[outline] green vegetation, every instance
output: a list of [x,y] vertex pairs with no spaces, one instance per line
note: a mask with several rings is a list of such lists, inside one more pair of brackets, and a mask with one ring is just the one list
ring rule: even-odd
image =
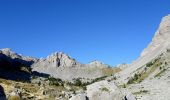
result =
[[151,62],[150,62],[146,64],[146,67],[150,67],[154,64]]
[[119,68],[113,68],[109,67],[111,68],[102,68],[102,73],[106,76],[110,76],[121,71],[121,69]]
[[142,81],[140,79],[142,75],[139,73],[135,73],[134,77],[130,78],[128,82],[127,83],[127,84],[131,84]]
[[89,85],[91,83],[89,82],[83,82],[82,83],[81,78],[76,78],[78,79],[74,79],[74,83],[71,84],[71,85],[83,87]]
[[[51,86],[64,87],[64,83],[65,84],[71,87],[73,91],[81,89],[86,90],[86,86],[99,81],[103,80],[108,76],[105,76],[101,77],[94,79],[90,82],[82,82],[82,78],[79,78],[73,79],[73,82],[62,81],[61,79],[52,77],[48,77],[45,81],[49,81],[49,85]],[[42,85],[40,84],[42,83],[38,84],[38,85]]]
[[145,94],[149,92],[148,90],[140,90],[139,92],[135,92],[133,93],[134,95]]
[[7,99],[10,100],[21,100],[20,96],[16,95],[12,96],[11,96]]
[[102,76],[104,77],[100,77],[92,80],[91,84],[105,79],[107,76]]
[[64,84],[64,83],[61,79],[52,77],[47,78],[49,79],[45,79],[49,81],[49,85],[59,86],[63,86]]
[[127,87],[126,84],[123,84],[123,88],[126,88]]
[[99,89],[101,89],[101,91],[109,92],[109,89],[105,87],[103,87]]
[[162,70],[157,74],[153,77],[157,78],[155,77],[161,77],[161,74],[165,72],[167,69],[164,69]]
[[159,67],[160,68],[162,64],[162,61],[161,63],[160,58],[158,58],[153,61],[146,64],[147,69],[146,67],[145,70],[139,73],[135,73],[133,77],[132,77],[128,80],[127,84],[140,83],[141,82],[146,78]]

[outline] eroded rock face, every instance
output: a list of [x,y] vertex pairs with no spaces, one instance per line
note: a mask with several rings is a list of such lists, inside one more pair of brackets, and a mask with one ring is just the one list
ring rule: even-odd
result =
[[167,43],[170,43],[170,15],[166,16],[162,19],[162,20],[158,29],[155,34],[154,38],[153,38],[151,43],[150,43],[146,49],[144,49],[144,50],[141,54],[141,56],[144,56],[149,53],[153,51],[161,45],[165,45],[166,47]]
[[168,15],[163,18],[159,27],[155,34],[155,35],[152,40],[151,42],[146,49],[145,48],[143,52],[142,52],[140,57],[132,63],[128,65],[128,67],[121,72],[116,75],[116,76],[121,78],[118,79],[119,83],[127,83],[129,77],[133,76],[136,70],[143,66],[156,57],[167,50],[170,46],[170,15]]
[[93,61],[86,65],[98,68],[106,68],[110,66],[108,65],[107,65],[99,61],[95,60],[96,61]]
[[54,53],[49,56],[45,59],[41,59],[32,66],[35,67],[42,67],[40,66],[45,67],[46,67],[46,66],[55,68],[62,67],[71,67],[80,66],[80,63],[77,62],[73,59],[62,52],[58,52]]
[[62,52],[57,52],[53,54],[49,56],[48,56],[46,60],[50,63],[51,63],[55,64],[52,66],[57,67],[67,67],[65,66],[70,67],[72,67],[77,65],[80,64],[73,59],[67,55]]
[[108,68],[109,66],[102,63],[98,61],[95,61],[89,64],[82,64],[78,62],[74,59],[70,57],[62,52],[57,52],[49,56],[45,59],[41,59],[37,62],[32,65],[33,71],[39,71],[37,72],[45,73],[49,74],[54,77],[63,79],[64,80],[71,80],[75,78],[96,79],[95,78],[104,76],[103,71],[102,73],[102,68]]
[[87,94],[85,94],[81,93],[83,94],[78,94],[70,98],[69,100],[89,100],[86,95]]
[[89,99],[90,100],[122,100],[124,97],[120,90],[119,89],[115,84],[114,82],[109,82],[105,80],[103,81],[97,82],[88,86],[87,87],[87,96]]

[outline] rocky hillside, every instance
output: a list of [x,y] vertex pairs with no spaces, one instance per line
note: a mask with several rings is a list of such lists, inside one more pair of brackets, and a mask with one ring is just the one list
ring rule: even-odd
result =
[[82,64],[78,62],[74,59],[70,57],[62,52],[58,52],[53,54],[52,54],[45,59],[41,59],[37,62],[32,65],[33,71],[41,72],[42,73],[46,73],[51,75],[56,78],[60,78],[64,80],[71,80],[75,78],[82,78],[87,80],[92,79],[93,79],[104,76],[113,74],[116,69],[110,68],[109,65],[103,64],[103,63],[98,61],[94,61],[88,64]]
[[119,73],[120,74],[116,76],[119,77],[120,77],[119,80],[121,83],[126,83],[128,81],[128,77],[133,76],[134,72],[142,66],[146,65],[149,62],[154,59],[159,55],[164,52],[168,49],[170,48],[170,15],[168,15],[163,18],[159,27],[155,34],[155,35],[152,40],[152,41],[144,51],[142,52],[140,57],[126,68],[126,69]]
[[103,81],[97,82],[87,86],[87,88],[86,95],[84,94],[80,94],[76,96],[75,96],[73,100],[88,100],[86,99],[81,99],[85,96],[83,95],[87,96],[89,100],[104,100],[102,99],[109,100],[161,100],[169,100],[170,96],[169,97],[170,91],[170,60],[170,15],[168,15],[163,18],[160,25],[153,38],[151,42],[146,49],[144,49],[139,58],[131,64],[124,64],[116,65],[123,70],[119,72],[113,77],[108,77]]
[[117,76],[117,80],[115,82],[119,85],[117,86],[122,86],[135,95],[137,100],[168,100],[169,96],[169,84],[170,80],[169,76],[170,72],[170,46],[170,15],[168,15],[163,18],[160,25],[153,38],[151,42],[146,49],[144,49],[139,58],[131,64],[130,64],[120,72],[115,75],[116,78]]

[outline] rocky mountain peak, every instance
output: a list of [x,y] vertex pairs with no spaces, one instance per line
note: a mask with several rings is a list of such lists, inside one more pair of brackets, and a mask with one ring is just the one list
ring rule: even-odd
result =
[[[48,58],[44,59],[49,63],[52,64],[53,67],[67,67],[65,66],[69,67],[74,66],[78,64],[79,63],[74,60],[76,59],[73,59],[69,56],[63,52],[56,52],[52,54],[46,57]],[[44,60],[43,58],[42,62]]]
[[[141,56],[145,56],[146,54],[150,53],[159,48],[165,49],[169,44],[170,42],[170,15],[166,15],[168,16],[163,17],[159,26],[158,30],[156,31],[151,43],[150,43],[146,49],[144,49],[144,50],[141,54]],[[162,50],[160,49],[159,49],[160,51]],[[163,47],[160,47],[161,46]]]
[[96,61],[93,61],[88,64],[93,65],[99,66],[104,64],[100,61],[94,60]]
[[100,61],[96,60],[93,61],[88,64],[89,65],[93,67],[104,68],[110,67],[108,66],[110,65],[107,65]]
[[23,56],[20,54],[18,54],[13,51],[9,48],[2,48],[4,49],[0,49],[0,53],[9,57],[13,59],[21,59],[27,61],[31,61],[35,62],[38,60],[35,58],[27,56]]
[[14,58],[21,58],[21,55],[19,55],[11,50],[10,48],[3,48],[5,49],[0,49],[0,53],[1,53],[9,57]]

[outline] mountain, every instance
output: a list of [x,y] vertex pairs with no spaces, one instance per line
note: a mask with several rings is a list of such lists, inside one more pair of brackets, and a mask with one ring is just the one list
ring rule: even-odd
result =
[[70,81],[76,78],[82,78],[86,80],[86,81],[89,80],[104,76],[113,74],[117,69],[111,68],[109,67],[111,66],[101,63],[103,62],[98,61],[94,61],[88,64],[82,64],[78,62],[77,61],[66,54],[62,52],[57,52],[53,53],[45,58],[38,59],[36,58],[25,56],[20,55],[14,52],[11,49],[7,48],[3,48],[5,49],[0,49],[0,65],[3,66],[5,67],[3,68],[22,69],[24,66],[28,71],[28,69],[32,71],[30,72],[36,72],[48,74],[56,78],[60,78],[64,80],[68,80]]
[[26,56],[19,55],[16,53],[12,51],[8,48],[4,48],[6,49],[0,49],[0,77],[3,78],[13,80],[19,80],[28,81],[30,80],[31,66],[33,63],[37,61],[37,59],[29,57],[24,57]]
[[94,61],[88,64],[82,64],[78,62],[74,59],[62,52],[57,52],[50,55],[46,58],[36,59],[38,58],[29,57],[20,55],[14,52],[10,49],[8,48],[4,48],[6,49],[0,49],[0,87],[2,87],[0,90],[0,99],[4,100],[8,99],[9,100],[22,100],[20,99],[27,100],[35,100],[39,99],[44,100],[48,99],[52,100],[61,99],[67,100],[73,96],[73,95],[81,92],[85,92],[87,84],[88,85],[94,83],[98,81],[102,80],[108,76],[112,75],[121,70],[118,68],[112,68],[108,65],[102,63],[102,62],[98,61]]
[[[88,64],[82,64],[78,62],[74,59],[67,55],[62,52],[57,52],[52,54],[45,59],[41,59],[37,62],[32,65],[33,71],[41,72],[42,73],[46,73],[51,75],[56,78],[60,78],[66,80],[71,80],[75,78],[93,79],[98,78],[96,77],[101,77],[109,74],[110,73],[105,74],[105,69],[114,70],[114,69],[108,67],[110,66],[102,63],[103,62],[98,61],[94,61]],[[110,74],[112,74],[111,72]]]
[[87,86],[87,92],[86,90],[87,95],[83,94],[79,94],[73,97],[73,100],[86,100],[84,99],[79,99],[80,97],[82,98],[86,96],[87,96],[89,100],[104,100],[102,99],[109,100],[169,100],[170,96],[169,97],[170,91],[170,40],[170,15],[164,16],[151,42],[142,52],[139,58],[130,64],[121,64],[117,65],[121,70],[121,71],[117,73],[112,77],[112,76],[105,78],[106,79],[99,82],[96,82]]
[[170,48],[170,15],[169,15],[167,16],[166,16],[162,19],[161,24],[160,24],[158,29],[155,34],[155,35],[152,40],[152,41],[148,46],[147,48],[142,51],[144,52],[142,52],[140,57],[135,61],[132,64],[128,65],[128,67],[124,70],[119,73],[118,77],[121,77],[120,80],[121,81],[126,83],[128,81],[128,77],[131,75],[133,75],[134,71],[138,69],[144,65],[145,65],[153,59],[157,57],[159,55],[164,52],[166,52],[167,49]]
[[168,100],[170,91],[169,84],[170,80],[169,76],[170,78],[170,15],[163,17],[158,29],[155,34],[150,44],[145,48],[141,54],[141,56],[135,61],[127,66],[120,72],[115,75],[117,78],[116,83],[119,85],[127,85],[126,88],[127,89],[136,96],[137,100]]
[[23,56],[16,53],[7,48],[3,49],[0,49],[0,98],[12,100],[17,98],[17,100],[22,100],[20,99],[28,100],[26,99],[33,100],[92,100],[169,100],[170,88],[170,24],[170,15],[163,18],[151,42],[142,52],[139,58],[130,64],[120,64],[115,67],[114,68],[110,66],[99,61],[93,61],[88,64],[82,64],[66,54],[62,52],[57,52],[50,55],[45,58],[39,59]]

